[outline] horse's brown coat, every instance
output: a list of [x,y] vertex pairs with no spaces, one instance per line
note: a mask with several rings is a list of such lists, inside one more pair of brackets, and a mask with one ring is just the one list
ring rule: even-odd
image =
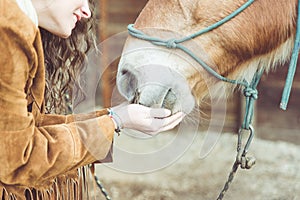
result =
[[[257,68],[261,67],[267,70],[279,64],[289,60],[293,44],[296,23],[297,11],[297,0],[256,0],[253,4],[233,19],[214,30],[196,38],[194,40],[205,52],[211,60],[209,64],[217,67],[217,71],[222,75],[234,79],[251,79]],[[220,20],[244,4],[247,0],[171,0],[167,1],[155,0],[149,0],[147,4],[140,14],[135,23],[136,29],[155,28],[173,31],[185,35],[189,35],[198,31]],[[186,77],[195,95],[199,101],[206,93],[207,88],[200,75],[195,73]]]

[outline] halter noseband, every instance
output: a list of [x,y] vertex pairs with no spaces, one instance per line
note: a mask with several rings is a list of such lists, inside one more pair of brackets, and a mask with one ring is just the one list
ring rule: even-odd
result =
[[224,18],[212,25],[206,28],[188,36],[180,39],[173,39],[165,40],[158,38],[152,37],[147,35],[141,31],[134,28],[134,24],[128,24],[128,30],[130,35],[139,39],[151,42],[153,44],[160,46],[164,46],[167,48],[180,49],[191,57],[197,62],[209,73],[218,79],[222,81],[234,84],[241,85],[245,88],[244,90],[244,94],[246,97],[246,110],[243,124],[241,128],[249,130],[250,124],[251,126],[254,107],[254,100],[257,99],[257,92],[256,88],[261,77],[263,73],[263,69],[258,70],[255,75],[251,83],[249,83],[245,80],[233,80],[225,77],[219,74],[191,51],[187,48],[180,43],[182,43],[193,39],[214,29],[229,21],[243,11],[252,4],[255,0],[249,0],[244,4],[236,10]]
[[[182,43],[193,39],[218,27],[227,22],[236,16],[243,11],[252,4],[255,0],[249,0],[244,4],[236,10],[224,18],[210,26],[199,31],[186,37],[179,39],[174,39],[164,40],[146,35],[145,33],[134,28],[134,24],[128,24],[128,31],[130,35],[139,39],[145,40],[150,42],[153,44],[160,46],[164,46],[168,48],[180,49],[190,56],[200,64],[204,69],[215,77],[223,81],[244,86],[245,88],[249,88],[250,84],[246,81],[232,80],[220,75],[192,52],[181,44]],[[297,20],[297,24],[296,37],[294,42],[294,46],[290,62],[288,73],[286,78],[286,82],[283,91],[280,106],[281,109],[286,110],[290,95],[292,85],[297,65],[298,54],[300,47],[300,15],[298,14]],[[264,70],[259,70],[255,75],[254,80],[261,76]],[[298,0],[298,13],[300,13],[300,0]]]

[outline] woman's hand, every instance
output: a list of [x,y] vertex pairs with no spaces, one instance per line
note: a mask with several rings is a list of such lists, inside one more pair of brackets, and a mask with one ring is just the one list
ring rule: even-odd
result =
[[171,116],[171,111],[167,109],[159,108],[151,108],[147,107],[137,104],[122,104],[111,108],[112,114],[112,119],[115,121],[119,128],[127,128],[137,130],[150,135],[154,135],[160,132],[172,129],[181,122],[185,115],[183,112],[179,112]]

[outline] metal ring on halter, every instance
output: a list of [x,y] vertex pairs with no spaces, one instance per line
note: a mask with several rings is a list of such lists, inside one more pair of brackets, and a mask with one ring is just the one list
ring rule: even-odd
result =
[[[246,157],[247,154],[251,143],[255,134],[254,129],[252,125],[249,125],[249,129],[245,129],[241,128],[239,131],[238,136],[237,155],[237,163],[239,163],[243,169],[247,168],[248,169],[252,167],[255,163],[255,158],[250,157]],[[242,148],[242,135],[245,130],[249,132],[249,136],[243,149]]]

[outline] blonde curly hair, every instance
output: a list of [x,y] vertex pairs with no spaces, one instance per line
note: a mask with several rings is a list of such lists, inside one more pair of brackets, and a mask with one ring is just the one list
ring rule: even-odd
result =
[[95,1],[90,0],[90,8],[92,12],[91,18],[79,21],[72,33],[70,37],[66,39],[56,36],[44,29],[40,28],[43,44],[45,60],[46,76],[45,105],[46,109],[46,113],[54,113],[67,114],[72,112],[72,103],[75,98],[77,103],[85,98],[85,94],[82,88],[84,80],[80,79],[80,75],[85,71],[84,61],[85,61],[87,52],[91,49],[96,47],[96,26]]

